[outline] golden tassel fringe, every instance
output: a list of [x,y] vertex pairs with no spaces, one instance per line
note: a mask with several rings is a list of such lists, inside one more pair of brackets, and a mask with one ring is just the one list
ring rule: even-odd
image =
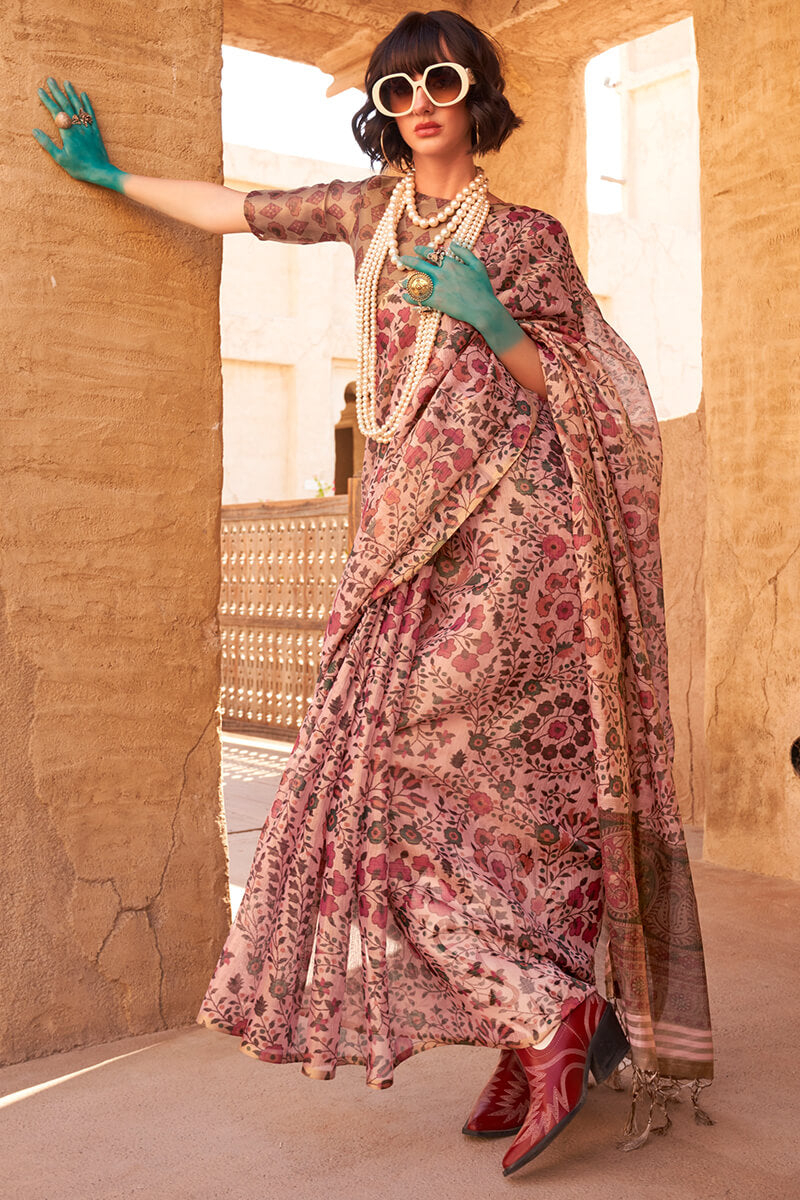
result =
[[[698,1078],[683,1080],[670,1076],[661,1076],[657,1070],[646,1070],[630,1064],[632,1068],[632,1099],[630,1113],[623,1131],[623,1138],[617,1144],[618,1149],[628,1151],[640,1148],[651,1134],[665,1135],[672,1123],[668,1110],[669,1103],[682,1099],[681,1093],[684,1088],[690,1088],[694,1119],[697,1124],[712,1125],[716,1122],[699,1104],[700,1091],[711,1084],[711,1080]],[[649,1099],[649,1108],[646,1125],[639,1131],[636,1126],[636,1113],[638,1101]],[[606,1081],[606,1085],[616,1090],[622,1090],[621,1073],[630,1062],[626,1058]],[[659,1124],[653,1124],[660,1108],[664,1120]]]

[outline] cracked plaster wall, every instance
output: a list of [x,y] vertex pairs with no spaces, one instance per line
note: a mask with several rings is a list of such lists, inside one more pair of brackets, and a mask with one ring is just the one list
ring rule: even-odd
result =
[[29,135],[31,127],[54,128],[35,91],[52,74],[90,92],[113,162],[132,172],[221,180],[219,113],[221,6],[114,6],[88,0],[75,11],[45,1],[35,9],[13,0],[3,10],[7,98],[0,148],[6,202],[3,229],[4,430],[0,450],[0,630],[3,812],[2,905],[3,984],[0,990],[0,1061],[6,1063],[192,1021],[229,925],[226,851],[219,785],[218,672],[219,501],[221,468],[218,325],[219,241],[149,212],[113,193],[70,180]]

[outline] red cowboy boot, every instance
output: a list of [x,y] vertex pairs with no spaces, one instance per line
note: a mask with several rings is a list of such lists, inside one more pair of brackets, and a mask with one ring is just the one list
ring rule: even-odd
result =
[[607,1078],[629,1050],[629,1044],[619,1024],[613,1007],[596,992],[591,992],[581,1004],[568,1013],[548,1046],[538,1051],[535,1047],[517,1048],[517,1054],[526,1073],[530,1091],[529,1109],[524,1124],[503,1158],[504,1176],[519,1169],[544,1150],[578,1112],[587,1097],[589,1069],[599,1084]]
[[501,1137],[517,1133],[523,1125],[529,1104],[530,1092],[526,1075],[515,1049],[504,1049],[494,1072],[478,1098],[462,1130],[464,1134],[479,1137]]

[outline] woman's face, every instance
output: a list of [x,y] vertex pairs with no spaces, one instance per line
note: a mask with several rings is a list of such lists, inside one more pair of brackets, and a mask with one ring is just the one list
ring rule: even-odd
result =
[[[416,88],[412,112],[396,118],[399,132],[413,153],[415,164],[426,158],[452,161],[471,154],[471,140],[472,120],[467,107],[466,97],[454,104],[440,107],[433,103],[423,89]],[[455,61],[444,48],[440,62]],[[421,79],[421,73],[408,73],[414,81]]]

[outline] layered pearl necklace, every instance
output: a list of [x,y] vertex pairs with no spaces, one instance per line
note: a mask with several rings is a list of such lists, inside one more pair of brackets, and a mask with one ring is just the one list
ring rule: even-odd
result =
[[[431,229],[444,225],[430,241],[439,257],[432,254],[431,261],[441,260],[444,240],[456,236],[459,242],[472,250],[489,213],[488,178],[480,167],[474,179],[433,217],[424,218],[419,215],[415,201],[415,173],[412,167],[397,184],[365,254],[356,282],[356,305],[359,370],[356,386],[356,405],[358,424],[363,435],[383,444],[391,441],[418,389],[429,363],[442,315],[437,309],[423,309],[418,326],[413,358],[403,393],[389,419],[382,426],[377,423],[375,385],[377,360],[376,325],[378,283],[387,253],[396,267],[413,271],[399,261],[396,227],[404,210],[416,227]],[[420,272],[423,276],[421,283],[426,283],[429,277]]]

